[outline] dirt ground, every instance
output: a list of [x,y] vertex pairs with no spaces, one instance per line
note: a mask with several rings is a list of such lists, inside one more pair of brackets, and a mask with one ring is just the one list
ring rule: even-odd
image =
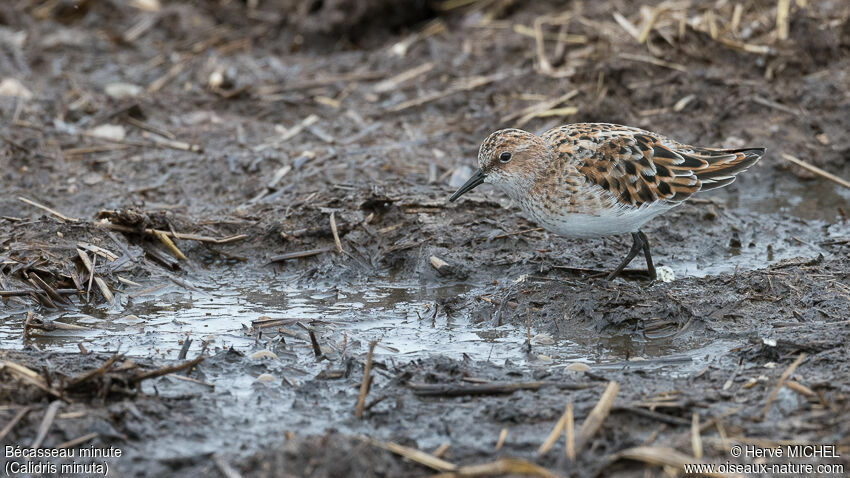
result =
[[[844,2],[791,1],[786,23],[776,1],[601,2],[496,0],[428,2],[349,1],[12,1],[0,11],[0,436],[3,445],[121,448],[123,457],[107,459],[110,476],[431,476],[656,476],[682,474],[684,463],[787,463],[785,458],[734,457],[734,445],[763,450],[791,444],[835,445],[835,456],[791,462],[845,467],[826,476],[845,476],[850,465],[850,223],[850,190],[792,162],[795,158],[844,179],[850,175],[850,7]],[[593,275],[613,267],[629,248],[627,237],[572,241],[539,230],[504,196],[484,185],[453,204],[446,199],[473,171],[479,143],[493,130],[511,125],[539,133],[560,123],[607,121],[642,127],[700,146],[768,148],[768,156],[728,188],[696,198],[647,225],[656,261],[676,274],[672,281],[648,283],[637,269],[610,283]],[[247,346],[222,346],[200,329],[179,342],[160,343],[154,326],[137,338],[156,342],[156,352],[140,354],[117,347],[53,347],[50,338],[75,330],[57,317],[66,312],[146,320],[138,305],[162,280],[171,284],[170,298],[200,302],[197,284],[215,277],[238,283],[243,276],[300,290],[362,293],[391,284],[441,292],[428,296],[428,310],[405,310],[425,326],[464,324],[480,336],[509,330],[512,359],[421,352],[412,359],[339,332],[324,314],[307,324],[257,322],[236,332]],[[538,451],[570,403],[576,456],[568,458],[566,431],[545,454]],[[367,368],[371,379],[359,419],[354,415]],[[275,359],[257,360],[257,353],[269,350]]]

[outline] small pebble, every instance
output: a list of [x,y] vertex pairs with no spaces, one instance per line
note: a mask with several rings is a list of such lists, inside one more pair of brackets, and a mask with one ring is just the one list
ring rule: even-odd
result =
[[577,362],[575,363],[571,363],[567,368],[568,371],[585,372],[589,371],[591,369],[588,365],[584,363]]

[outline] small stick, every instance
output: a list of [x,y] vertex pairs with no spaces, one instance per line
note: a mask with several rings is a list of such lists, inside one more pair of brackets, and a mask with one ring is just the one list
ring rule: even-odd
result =
[[99,436],[99,433],[93,432],[79,437],[62,443],[57,446],[58,449],[73,448],[77,446],[87,442]]
[[790,6],[791,0],[778,0],[777,5],[777,9],[776,26],[777,36],[779,40],[787,40],[789,35],[789,22]]
[[70,390],[96,377],[104,374],[111,368],[114,363],[124,357],[118,354],[114,354],[101,366],[72,379],[64,385],[64,390]]
[[820,176],[830,180],[838,184],[847,188],[850,188],[850,181],[845,180],[816,166],[812,165],[786,153],[781,153],[781,155],[784,159],[804,168]]
[[450,446],[449,442],[444,442],[436,449],[432,453],[432,455],[438,458],[441,458],[449,448]]
[[[88,264],[92,267],[89,270],[89,283],[87,288],[86,286],[86,303],[89,303],[89,299],[91,298],[91,285],[94,280],[94,268],[97,264],[97,254],[94,254],[92,257],[93,260]],[[83,254],[87,256],[85,253],[77,249],[79,251]]]
[[362,417],[366,396],[369,390],[371,382],[371,375],[370,375],[372,364],[374,348],[378,342],[373,340],[370,343],[366,361],[364,368],[363,378],[358,398],[355,409],[355,416],[358,420]]
[[376,447],[386,450],[404,457],[410,460],[438,471],[445,472],[457,470],[457,466],[451,463],[436,457],[432,455],[417,449],[401,445],[391,442],[382,442],[366,437],[361,437],[360,439]]
[[114,298],[113,294],[109,289],[105,281],[100,277],[96,277],[94,279],[102,293],[105,298],[109,304],[113,304]]
[[38,433],[31,445],[30,448],[39,448],[43,442],[54,420],[58,410],[63,404],[63,402],[59,400],[54,400],[48,407],[44,417],[39,427]]
[[532,476],[542,478],[558,478],[559,476],[539,466],[525,460],[510,458],[502,458],[492,462],[476,465],[472,465],[460,467],[454,472],[449,472],[432,475],[432,478],[460,478],[502,476]]
[[149,94],[153,94],[157,92],[171,80],[181,72],[188,60],[184,60],[172,65],[167,72],[155,80],[148,86],[147,91]]
[[544,456],[550,450],[557,440],[566,423],[567,417],[567,412],[570,408],[570,404],[567,404],[565,410],[547,437],[538,449],[538,456]]
[[155,370],[139,374],[131,378],[131,382],[140,382],[143,380],[153,378],[191,368],[200,363],[204,358],[202,355],[192,360],[181,364],[168,366]]
[[[684,472],[685,464],[701,463],[705,463],[690,456],[668,447],[652,446],[638,446],[620,451],[609,456],[608,462],[611,463],[620,459],[626,459],[643,462],[647,464],[669,466]],[[744,478],[744,474],[733,473],[703,472],[705,476],[711,477],[734,478]]]
[[505,442],[508,432],[507,428],[502,428],[499,435],[495,448],[495,452],[501,449]]
[[341,242],[338,232],[337,225],[335,219],[335,213],[331,211],[330,218],[330,224],[333,235],[338,253],[342,254],[343,250]]
[[804,385],[792,380],[787,380],[784,385],[788,388],[795,392],[804,396],[812,396],[817,394],[808,387]]
[[187,258],[171,239],[169,236],[161,232],[155,232],[155,235],[178,260],[187,260]]
[[55,390],[45,385],[44,380],[35,372],[22,365],[8,361],[0,363],[0,369],[7,369],[22,380],[57,398],[70,403],[70,401]]
[[755,103],[787,113],[793,115],[797,116],[801,114],[801,110],[796,110],[792,108],[759,96],[754,96],[750,99]]
[[503,124],[519,118],[517,126],[521,126],[529,121],[535,116],[540,113],[554,108],[578,95],[579,91],[575,89],[555,98],[546,100],[539,103],[532,105],[521,110],[504,116],[500,120]]
[[278,262],[293,259],[313,256],[332,251],[332,248],[320,248],[316,249],[289,253],[273,256],[269,259],[269,263]]
[[184,340],[180,351],[178,354],[178,360],[185,360],[190,347],[193,341],[194,340],[188,337]]
[[158,285],[154,286],[129,294],[129,298],[135,298],[149,294],[155,292],[168,286],[168,283]]
[[444,396],[448,397],[459,396],[463,396],[505,394],[509,394],[519,390],[537,390],[546,382],[540,381],[534,382],[517,382],[513,383],[497,382],[478,384],[439,384],[409,383],[408,386],[413,390],[416,395],[425,396]]
[[566,419],[564,425],[566,443],[565,448],[566,455],[570,461],[575,461],[576,456],[575,441],[574,419],[573,412],[573,406],[571,402],[568,402],[565,414]]
[[626,53],[620,53],[618,56],[623,59],[634,61],[643,62],[678,71],[687,73],[688,69],[683,65],[662,60],[653,57],[642,55],[638,55]]
[[312,329],[307,329],[311,342],[315,357],[318,359],[323,355],[320,347],[314,332]]
[[24,339],[26,338],[27,334],[28,331],[31,326],[31,322],[34,316],[34,312],[32,311],[28,311],[27,314],[24,324],[22,334]]
[[172,373],[165,376],[169,377],[174,378],[179,380],[193,383],[205,386],[210,388],[214,388],[215,384],[207,382],[193,378],[182,375]]
[[59,219],[63,222],[71,222],[76,223],[80,221],[78,219],[69,217],[62,214],[48,207],[23,197],[18,197],[18,200],[35,207],[43,210],[53,215]]
[[700,434],[699,416],[698,412],[694,412],[692,416],[691,429],[691,442],[694,456],[697,460],[701,460],[703,455],[703,451],[702,442]]
[[638,43],[641,44],[645,43],[651,31],[660,15],[666,11],[668,7],[657,7],[652,9],[649,17],[640,32],[637,39]]
[[2,430],[0,430],[0,443],[5,437],[14,427],[31,409],[29,406],[27,406],[18,411],[18,412]]
[[63,297],[56,292],[55,289],[42,280],[35,272],[30,272],[29,276],[30,278],[30,282],[38,288],[41,288],[53,301],[65,304],[70,306],[71,303],[67,298]]
[[217,244],[225,244],[242,240],[249,237],[247,234],[239,234],[222,238],[216,238],[194,234],[166,231],[149,228],[141,230],[126,226],[107,222],[95,222],[94,225],[121,232],[128,233],[140,233],[142,232],[153,235],[157,233],[161,233],[174,238],[182,240],[190,240],[200,242],[207,242]]
[[598,430],[609,413],[615,397],[619,390],[619,386],[618,382],[610,381],[599,401],[584,421],[579,431],[578,436],[577,450],[578,452]]
[[806,352],[802,352],[797,358],[781,375],[777,384],[769,396],[767,401],[761,413],[760,419],[764,419],[768,412],[779,391],[783,386],[787,380],[806,357]]
[[77,251],[78,255],[86,268],[90,274],[93,273],[93,265],[87,254],[81,249],[78,248]]
[[614,19],[626,32],[636,40],[638,40],[641,34],[637,27],[635,26],[627,19],[620,13],[615,11],[613,14]]
[[458,93],[475,89],[493,82],[500,81],[510,76],[502,73],[499,73],[487,76],[479,76],[465,79],[456,83],[447,90],[420,96],[417,98],[400,103],[388,109],[387,112],[392,113],[399,112],[414,107],[423,105],[439,99],[454,95]]
[[399,85],[419,76],[433,69],[435,65],[433,62],[426,62],[426,63],[404,71],[392,77],[377,83],[373,86],[373,91],[377,93],[385,93],[397,89]]

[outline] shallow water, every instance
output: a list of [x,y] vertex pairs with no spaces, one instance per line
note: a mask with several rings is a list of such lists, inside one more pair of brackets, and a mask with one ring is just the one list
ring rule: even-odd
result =
[[[117,296],[123,307],[80,308],[47,314],[44,318],[87,328],[79,331],[33,331],[25,343],[19,336],[25,311],[14,311],[0,326],[0,339],[11,348],[26,344],[53,351],[78,352],[80,343],[87,350],[121,352],[131,356],[176,359],[186,338],[193,339],[187,355],[194,358],[204,346],[211,352],[231,348],[247,354],[263,348],[279,327],[265,328],[259,336],[251,327],[252,321],[262,318],[285,319],[283,341],[286,345],[274,351],[292,355],[305,375],[313,375],[326,366],[315,361],[306,331],[300,325],[313,328],[324,353],[337,357],[347,349],[361,351],[369,341],[378,340],[376,355],[400,363],[441,355],[455,359],[468,359],[501,364],[508,361],[519,367],[565,367],[576,362],[613,367],[670,368],[682,373],[692,371],[707,359],[735,345],[726,343],[702,344],[676,340],[675,330],[654,338],[620,335],[605,338],[597,343],[582,345],[583,330],[567,330],[556,338],[514,325],[496,326],[493,317],[471,318],[461,313],[448,314],[437,304],[440,300],[460,295],[475,298],[485,290],[472,284],[461,283],[436,287],[420,284],[370,284],[364,288],[335,286],[322,289],[299,289],[286,285],[287,280],[273,279],[270,270],[261,270],[248,273],[212,274],[194,283],[198,290],[190,292],[173,284],[141,297]],[[220,376],[219,380],[231,387],[239,382],[243,391],[251,379]],[[528,353],[528,338],[532,341],[532,353]]]

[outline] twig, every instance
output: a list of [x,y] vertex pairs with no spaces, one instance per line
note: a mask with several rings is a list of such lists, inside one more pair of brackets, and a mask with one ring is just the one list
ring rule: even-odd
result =
[[95,277],[94,280],[104,297],[110,305],[114,303],[114,297],[108,286],[104,280],[100,277]]
[[628,60],[648,63],[670,69],[687,73],[688,71],[687,67],[683,65],[669,62],[648,56],[624,53],[620,53],[618,57]]
[[104,374],[111,368],[114,363],[124,356],[119,354],[114,354],[101,366],[71,380],[64,387],[65,390],[71,390],[86,382],[87,382],[96,377]]
[[338,231],[337,225],[335,219],[335,213],[331,211],[330,218],[330,225],[331,229],[335,242],[338,253],[342,254],[343,250],[341,242]]
[[39,427],[37,435],[29,448],[39,448],[43,442],[55,418],[57,411],[63,404],[63,402],[59,400],[54,400],[48,407],[44,417]]
[[225,244],[238,241],[250,237],[246,234],[239,234],[222,238],[215,238],[207,236],[203,236],[194,234],[166,231],[148,228],[143,230],[136,229],[131,227],[105,222],[95,222],[94,224],[101,227],[126,233],[140,233],[142,232],[153,235],[160,233],[170,237],[182,240],[190,240],[200,242],[207,242],[217,244]]
[[391,113],[399,112],[414,107],[418,106],[462,92],[472,90],[496,81],[502,80],[510,76],[503,73],[497,73],[492,75],[469,78],[458,82],[453,86],[443,91],[421,96],[417,98],[400,103],[386,110]]
[[513,113],[503,116],[500,121],[506,123],[514,120],[520,118],[518,122],[518,126],[521,126],[526,123],[537,114],[555,107],[572,98],[578,94],[578,90],[574,89],[558,97],[546,100],[535,104]]
[[65,442],[64,442],[56,446],[57,449],[73,448],[96,438],[100,435],[95,432],[93,432]]
[[48,207],[23,197],[18,197],[18,201],[19,200],[27,204],[43,210],[58,218],[63,222],[71,222],[76,223],[80,221],[78,219],[69,217],[62,214]]
[[532,476],[542,478],[557,478],[559,476],[539,466],[524,460],[509,458],[502,458],[498,460],[484,464],[465,466],[458,468],[453,472],[443,473],[431,476],[434,478],[462,478],[485,476]]
[[43,379],[35,372],[26,367],[16,363],[8,361],[0,363],[0,370],[5,369],[9,370],[14,375],[25,382],[30,384],[38,388],[44,392],[66,402],[70,403],[70,401],[57,391],[45,384]]
[[14,427],[31,409],[29,406],[27,406],[18,411],[2,430],[0,430],[0,442],[2,442],[5,437]]
[[789,26],[790,6],[791,0],[778,0],[777,5],[777,11],[776,24],[777,38],[780,40],[787,40],[789,35]]
[[273,256],[269,259],[269,263],[272,263],[287,260],[293,259],[313,256],[332,251],[335,249],[331,248],[318,248],[320,249],[315,249],[284,254]]
[[140,382],[147,379],[153,378],[191,368],[195,366],[205,359],[202,355],[192,360],[181,364],[180,364],[163,367],[162,368],[139,374],[131,378],[131,382]]
[[703,455],[703,451],[702,440],[700,434],[699,416],[698,412],[694,412],[692,416],[691,431],[691,442],[694,456],[697,460],[701,460]]
[[818,167],[814,166],[786,153],[781,153],[781,156],[786,160],[804,168],[820,176],[830,180],[838,184],[847,188],[850,188],[850,182],[841,178]]
[[[620,451],[610,456],[609,461],[612,463],[620,459],[626,459],[638,461],[654,465],[667,466],[683,470],[686,464],[698,463],[704,463],[694,458],[682,453],[674,449],[665,447],[643,446],[639,446]],[[735,478],[743,478],[744,475],[701,471],[701,473],[710,477]]]
[[375,93],[385,93],[397,89],[399,85],[419,76],[429,71],[434,68],[435,63],[431,62],[426,62],[426,63],[404,71],[392,77],[377,83],[372,88]]
[[378,342],[373,340],[370,343],[366,361],[364,368],[363,377],[359,394],[355,409],[355,417],[359,420],[362,416],[366,397],[369,391],[371,380],[371,371],[374,349],[377,343]]
[[584,421],[578,433],[577,450],[578,452],[598,430],[609,413],[615,397],[619,390],[618,382],[610,381],[599,401]]
[[565,410],[547,437],[538,449],[538,456],[544,456],[552,448],[566,425],[568,412],[571,412],[571,403],[569,403],[565,406]]
[[565,451],[567,458],[571,461],[575,461],[576,456],[575,437],[573,406],[571,402],[568,402],[565,413],[566,419],[564,424],[565,436]]
[[806,357],[806,353],[802,351],[797,358],[781,375],[777,384],[769,396],[761,412],[760,419],[764,419],[768,412],[780,389],[782,388],[786,381],[793,373]]
[[508,434],[508,429],[506,428],[502,428],[499,435],[497,442],[494,449],[496,451],[500,450],[504,444]]
[[792,108],[759,96],[754,96],[750,98],[755,103],[787,113],[795,116],[799,116],[802,112],[801,110],[796,110]]
[[478,395],[508,394],[520,390],[537,390],[546,383],[542,381],[535,382],[527,382],[505,383],[497,382],[481,384],[429,384],[409,383],[408,386],[413,390],[415,394],[422,396],[442,396],[451,397],[455,396]]
[[444,472],[457,470],[457,466],[451,463],[436,457],[432,455],[417,449],[401,445],[391,442],[381,442],[368,437],[359,437],[361,440],[374,446],[397,454],[417,463],[438,471]]
[[187,260],[187,258],[184,254],[176,245],[169,236],[161,232],[156,232],[155,235],[166,248],[179,260]]
[[319,359],[323,355],[315,334],[315,333],[312,329],[308,328],[307,330],[309,335],[312,347],[314,352],[315,358]]

